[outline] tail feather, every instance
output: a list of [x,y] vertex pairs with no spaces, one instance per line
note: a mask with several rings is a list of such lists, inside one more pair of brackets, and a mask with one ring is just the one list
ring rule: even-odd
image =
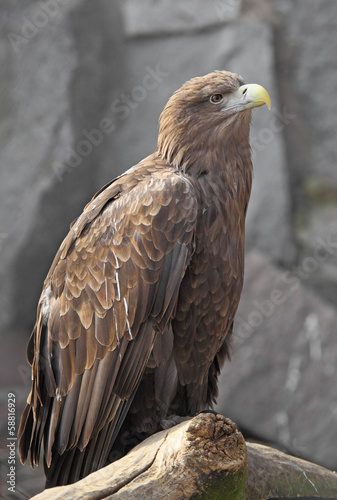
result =
[[71,484],[85,477],[89,474],[99,469],[105,465],[113,442],[116,423],[112,420],[109,424],[102,428],[100,432],[89,441],[86,447],[83,451],[76,447],[60,455],[56,452],[53,453],[53,458],[50,468],[44,460],[44,467],[46,479],[46,488],[68,484]]

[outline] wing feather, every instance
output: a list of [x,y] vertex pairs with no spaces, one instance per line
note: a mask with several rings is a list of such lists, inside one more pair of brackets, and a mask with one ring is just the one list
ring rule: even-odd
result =
[[[39,460],[39,451],[43,436],[47,474],[57,477],[79,478],[87,470],[96,470],[82,458],[85,452],[97,464],[105,460],[112,443],[103,440],[113,441],[125,417],[148,361],[158,332],[165,332],[174,309],[180,284],[191,256],[193,237],[197,215],[197,200],[190,182],[168,169],[142,165],[139,170],[133,169],[100,192],[85,208],[84,212],[73,224],[70,232],[61,245],[46,279],[38,310],[38,318],[29,350],[33,373],[32,391],[21,422],[19,433],[21,460],[25,461],[30,450],[32,460],[36,465]],[[172,344],[172,339],[157,344],[156,358],[164,359],[163,349]],[[39,347],[43,347],[43,361],[39,354]]]

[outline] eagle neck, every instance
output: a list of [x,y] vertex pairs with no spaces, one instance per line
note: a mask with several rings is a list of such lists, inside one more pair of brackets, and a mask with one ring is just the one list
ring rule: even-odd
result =
[[[235,144],[229,144],[216,151],[205,151],[203,158],[191,165],[186,170],[186,175],[197,178],[198,182],[202,188],[204,203],[208,204],[214,202],[214,197],[219,198],[219,206],[227,207],[225,211],[226,212],[230,204],[234,204],[238,213],[243,215],[243,221],[244,221],[251,192],[253,168],[252,164],[249,144],[247,139],[247,144],[241,144],[241,148],[235,147]],[[223,216],[227,217],[224,212]]]

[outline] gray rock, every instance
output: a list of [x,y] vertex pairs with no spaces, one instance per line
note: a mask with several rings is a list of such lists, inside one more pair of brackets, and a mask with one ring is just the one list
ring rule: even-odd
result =
[[126,0],[122,4],[126,34],[130,37],[135,36],[182,33],[208,28],[237,19],[239,15],[241,4],[241,0],[211,0],[209,3],[202,0],[186,0],[182,1],[176,0],[161,0],[154,2],[151,0]]
[[[48,160],[58,147],[64,148],[64,138],[71,133],[65,115],[67,106],[65,100],[71,72],[75,64],[74,44],[67,34],[66,24],[62,24],[70,7],[60,6],[56,18],[46,16],[45,27],[43,13],[37,2],[22,6],[5,1],[1,6],[1,63],[2,67],[0,87],[3,119],[0,138],[1,144],[0,222],[1,234],[1,257],[0,261],[1,289],[0,301],[3,321],[13,314],[13,297],[16,285],[13,279],[13,263],[23,249],[39,208],[41,193],[47,191],[52,182],[52,173],[49,169]],[[59,77],[60,55],[66,52],[66,65]],[[18,286],[25,288],[25,284],[21,281]],[[57,24],[59,31],[54,31]]]
[[55,253],[71,222],[99,187],[96,180],[104,144],[93,145],[85,136],[84,130],[91,131],[99,122],[113,77],[119,64],[118,42],[113,41],[121,36],[120,21],[113,5],[101,0],[93,5],[81,0],[71,2],[58,0],[57,2],[32,2],[25,4],[6,2],[1,3],[1,19],[4,24],[1,34],[1,58],[2,66],[0,92],[4,109],[4,119],[0,138],[1,160],[0,209],[0,275],[1,281],[0,302],[2,327],[11,323],[13,328],[28,331],[34,320],[37,299],[45,276]]
[[[250,253],[247,258],[245,285],[236,320],[234,339],[234,352],[232,362],[225,364],[220,381],[219,411],[228,415],[251,434],[282,446],[293,454],[306,458],[333,469],[337,468],[337,459],[335,445],[337,438],[337,373],[336,312],[330,307],[322,303],[316,296],[306,289],[306,274],[303,268],[297,267],[292,272],[279,270],[259,255]],[[329,252],[323,245],[315,250],[318,266]]]
[[[281,2],[272,0],[278,17],[275,41],[276,47],[278,73],[282,100],[287,107],[292,109],[296,116],[285,130],[285,135],[287,143],[289,176],[293,201],[295,231],[301,248],[300,259],[304,259],[312,254],[318,238],[334,237],[337,242],[337,150],[336,146],[337,124],[336,119],[337,101],[333,98],[337,76],[336,54],[337,50],[337,3],[333,0],[322,1],[308,0],[288,0]],[[321,267],[321,273],[313,273],[309,281],[311,285],[333,303],[337,301],[337,259],[330,259],[329,265]]]
[[287,0],[280,2],[272,0],[273,5],[279,14],[277,47],[278,55],[280,81],[283,98],[294,107],[297,118],[287,130],[290,135],[294,134],[293,138],[289,137],[289,156],[301,177],[305,177],[309,174],[314,174],[320,177],[326,176],[336,181],[337,177],[336,165],[337,155],[335,138],[337,133],[337,125],[336,121],[337,101],[331,97],[334,95],[337,70],[336,58],[337,44],[336,32],[337,28],[337,3],[333,0],[318,1],[314,0]]

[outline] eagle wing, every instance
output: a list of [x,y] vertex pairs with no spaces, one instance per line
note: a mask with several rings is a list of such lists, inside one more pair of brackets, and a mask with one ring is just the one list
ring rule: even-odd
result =
[[44,457],[47,476],[55,484],[57,475],[65,475],[73,481],[104,464],[111,445],[124,419],[147,363],[157,335],[165,335],[165,327],[173,314],[180,285],[193,250],[193,238],[198,209],[196,196],[188,180],[170,169],[147,168],[143,166],[129,172],[99,192],[85,208],[83,213],[72,225],[56,256],[46,279],[38,307],[37,319],[28,348],[28,358],[32,367],[33,383],[19,429],[19,449],[23,463],[30,452],[31,465],[38,464],[41,445],[44,439]]

